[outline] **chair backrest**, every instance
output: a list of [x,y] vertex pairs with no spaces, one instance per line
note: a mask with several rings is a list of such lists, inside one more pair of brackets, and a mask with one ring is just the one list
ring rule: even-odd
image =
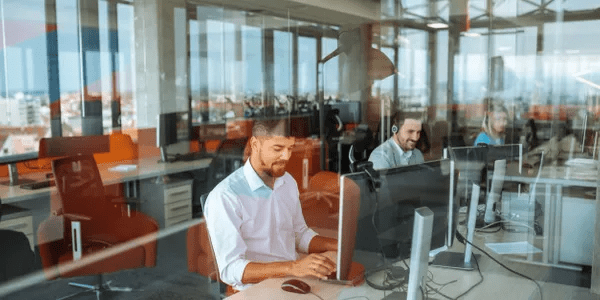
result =
[[[216,273],[217,280],[219,280],[220,282],[220,277],[219,270],[214,251],[214,249],[212,246],[212,242],[210,236],[210,234],[207,234],[209,241],[211,251],[212,259],[213,263],[214,261],[214,269]],[[204,215],[205,208],[205,204],[209,193],[205,193],[200,196],[200,202],[202,210]],[[209,230],[205,227],[207,231]]]
[[89,216],[106,216],[111,208],[118,210],[118,208],[113,208],[106,200],[104,188],[96,162],[92,155],[80,155],[57,159],[52,161],[52,169],[60,198],[63,213],[68,213]]

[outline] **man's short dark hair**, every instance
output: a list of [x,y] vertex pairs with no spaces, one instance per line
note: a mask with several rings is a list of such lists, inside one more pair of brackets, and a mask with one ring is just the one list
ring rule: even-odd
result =
[[255,119],[252,130],[252,136],[283,136],[287,137],[290,136],[289,118],[270,118],[268,119]]
[[424,114],[420,112],[404,111],[400,110],[395,113],[392,118],[392,124],[395,124],[399,129],[403,125],[406,119],[411,119],[418,120],[424,123]]

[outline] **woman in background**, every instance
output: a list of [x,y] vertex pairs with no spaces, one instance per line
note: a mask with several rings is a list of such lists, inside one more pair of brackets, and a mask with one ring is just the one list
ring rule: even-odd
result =
[[[507,123],[508,113],[507,109],[502,105],[498,103],[490,103],[488,106],[488,111],[484,117],[482,126],[482,130],[476,138],[474,142],[474,146],[481,144],[496,145],[500,145],[504,144],[505,138],[505,131]],[[492,102],[490,101],[484,101],[487,102]]]

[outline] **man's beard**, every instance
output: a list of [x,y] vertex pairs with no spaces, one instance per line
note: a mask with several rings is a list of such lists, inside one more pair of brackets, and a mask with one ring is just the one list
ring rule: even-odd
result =
[[[264,170],[265,173],[271,177],[276,178],[280,177],[284,175],[286,170],[286,162],[283,162],[279,161],[281,162],[276,162],[272,163],[270,167],[268,169]],[[261,156],[261,163],[263,167],[269,166],[265,163],[265,162]]]

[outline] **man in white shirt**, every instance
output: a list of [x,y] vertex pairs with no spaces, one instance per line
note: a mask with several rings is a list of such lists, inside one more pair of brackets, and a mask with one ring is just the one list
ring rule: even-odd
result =
[[[308,228],[302,214],[297,184],[291,175],[284,171],[296,139],[287,135],[287,120],[256,120],[253,127],[253,135],[250,139],[251,153],[244,166],[233,172],[213,189],[207,199],[204,213],[209,234],[215,254],[220,275],[222,280],[237,290],[242,290],[267,278],[291,276],[299,277],[310,276],[325,278],[335,271],[335,264],[327,257],[318,253],[337,250],[337,240],[320,236]],[[297,250],[311,254],[299,260]]]
[[405,165],[423,163],[424,159],[423,155],[420,150],[415,147],[421,136],[422,130],[422,119],[418,116],[410,116],[403,112],[399,112],[393,118],[392,135],[389,139],[374,149],[370,155],[368,160],[373,162],[373,169],[386,169]]

